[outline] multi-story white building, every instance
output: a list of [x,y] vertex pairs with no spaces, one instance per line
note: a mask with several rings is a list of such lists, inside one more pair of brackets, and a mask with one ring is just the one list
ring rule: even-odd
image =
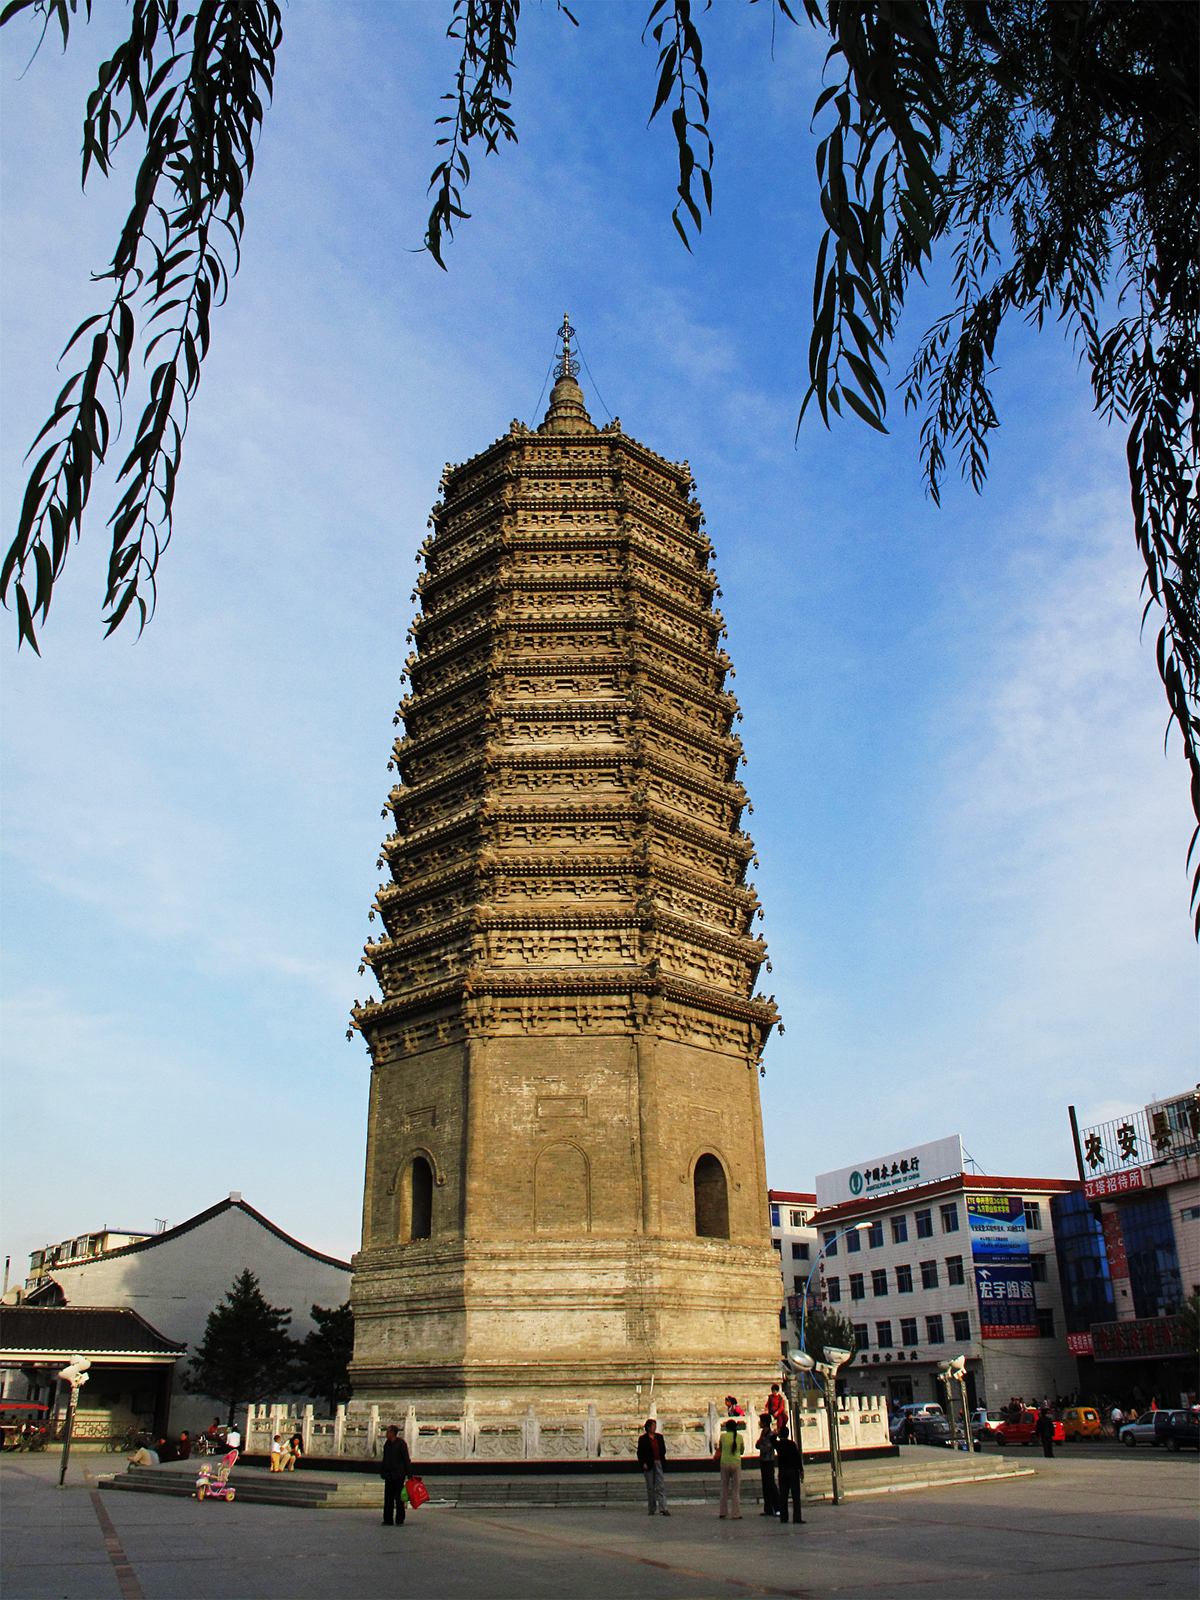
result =
[[957,1137],[882,1160],[878,1165],[818,1176],[817,1193],[826,1202],[810,1219],[820,1238],[820,1279],[823,1306],[844,1316],[854,1329],[856,1354],[844,1374],[848,1393],[886,1392],[893,1406],[941,1398],[937,1364],[960,1354],[967,1357],[968,1401],[994,1409],[1016,1395],[1028,1399],[1074,1392],[1078,1380],[1068,1348],[1050,1205],[1053,1196],[1082,1187],[1073,1180],[981,1176],[962,1172],[961,1144]]
[[[810,1222],[816,1207],[816,1193],[768,1190],[772,1244],[779,1253],[783,1289],[780,1308],[781,1355],[786,1356],[791,1348],[800,1341],[789,1332],[789,1310],[798,1320],[800,1300],[819,1252],[819,1234]],[[813,1303],[819,1276],[814,1273],[811,1287]]]

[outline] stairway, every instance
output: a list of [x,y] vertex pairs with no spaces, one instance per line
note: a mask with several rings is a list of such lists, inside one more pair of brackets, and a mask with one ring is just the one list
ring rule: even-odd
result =
[[[425,1479],[433,1506],[470,1510],[540,1507],[600,1508],[642,1504],[645,1494],[641,1473],[625,1472],[607,1476],[541,1474],[508,1478],[488,1475],[436,1476]],[[844,1481],[847,1498],[1030,1475],[1032,1469],[1021,1460],[995,1455],[970,1457],[931,1447],[909,1447],[901,1457],[845,1464]],[[323,1476],[305,1470],[284,1474],[238,1465],[229,1478],[239,1502],[282,1505],[305,1509],[380,1509],[383,1486],[377,1476],[353,1471]],[[134,1469],[99,1480],[101,1488],[179,1496],[194,1496],[197,1471],[193,1464],[177,1464]],[[720,1494],[717,1472],[667,1472],[668,1497],[674,1504],[715,1504]],[[807,1468],[804,1499],[815,1503],[832,1498],[828,1466],[813,1464]],[[750,1508],[760,1505],[760,1478],[751,1468],[743,1473],[743,1499]]]

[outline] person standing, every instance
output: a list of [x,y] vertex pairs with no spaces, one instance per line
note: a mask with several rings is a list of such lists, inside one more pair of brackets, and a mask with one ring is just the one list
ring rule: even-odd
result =
[[[756,1441],[760,1470],[762,1489],[763,1516],[773,1516],[778,1511],[775,1480],[775,1437],[772,1430],[770,1413],[766,1411],[760,1415],[760,1431]],[[780,1426],[786,1430],[786,1422]]]
[[788,1421],[787,1406],[786,1402],[778,1384],[772,1384],[770,1393],[766,1402],[766,1410],[773,1426],[777,1428]]
[[1118,1404],[1113,1405],[1110,1415],[1110,1420],[1114,1437],[1117,1437],[1124,1420],[1123,1412]]
[[383,1525],[404,1524],[405,1518],[404,1487],[411,1470],[411,1458],[406,1441],[400,1437],[396,1426],[392,1425],[387,1428],[386,1439],[383,1449],[380,1474],[384,1481]]
[[744,1451],[744,1443],[735,1421],[731,1418],[723,1424],[718,1449],[720,1472],[720,1492],[719,1515],[722,1520],[728,1516],[734,1520],[740,1520],[740,1486],[741,1462]]
[[803,1523],[801,1503],[802,1483],[804,1475],[802,1453],[797,1443],[791,1440],[788,1427],[785,1422],[779,1429],[775,1444],[775,1453],[778,1466],[779,1492],[779,1521],[787,1524],[789,1517],[789,1495],[793,1501],[795,1523]]
[[270,1464],[269,1471],[274,1472],[282,1472],[282,1458],[284,1447],[281,1435],[277,1434],[272,1437],[270,1452]]
[[652,1516],[657,1511],[664,1515],[670,1515],[667,1505],[665,1490],[665,1468],[666,1452],[665,1439],[657,1431],[656,1419],[650,1418],[645,1422],[643,1433],[638,1439],[637,1458],[644,1473],[647,1493],[648,1514]]
[[1055,1433],[1055,1424],[1048,1408],[1043,1408],[1039,1413],[1035,1429],[1037,1437],[1041,1440],[1045,1457],[1053,1459],[1053,1448]]

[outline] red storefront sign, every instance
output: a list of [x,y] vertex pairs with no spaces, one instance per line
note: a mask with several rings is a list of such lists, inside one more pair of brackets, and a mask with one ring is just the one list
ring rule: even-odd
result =
[[1113,1280],[1129,1278],[1129,1271],[1119,1210],[1111,1209],[1103,1212],[1102,1225],[1110,1276]]
[[1097,1199],[1127,1191],[1146,1187],[1142,1168],[1135,1168],[1130,1170],[1116,1173],[1109,1176],[1086,1180],[1084,1185],[1085,1199]]
[[1182,1319],[1173,1316],[1139,1319],[1111,1323],[1093,1324],[1091,1331],[1095,1359],[1100,1360],[1123,1360],[1189,1354]]
[[1085,1333],[1067,1333],[1067,1341],[1069,1353],[1075,1356],[1093,1355],[1093,1341],[1091,1332]]

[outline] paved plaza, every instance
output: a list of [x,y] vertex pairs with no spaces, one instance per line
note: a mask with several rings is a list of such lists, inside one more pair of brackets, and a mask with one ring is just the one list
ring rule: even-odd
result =
[[670,1519],[647,1517],[643,1509],[466,1511],[422,1507],[403,1527],[385,1528],[374,1510],[308,1511],[97,1491],[93,1473],[114,1467],[112,1457],[75,1457],[65,1491],[56,1490],[57,1460],[49,1456],[5,1456],[0,1463],[5,1600],[257,1600],[268,1597],[411,1597],[415,1600],[644,1597],[648,1600],[765,1595],[965,1600],[982,1595],[1054,1600],[1130,1595],[1195,1596],[1197,1576],[1197,1458],[1110,1450],[1037,1462],[1037,1476],[850,1500],[839,1508],[813,1503],[801,1528],[748,1514],[739,1522],[720,1522],[709,1507],[678,1505]]

